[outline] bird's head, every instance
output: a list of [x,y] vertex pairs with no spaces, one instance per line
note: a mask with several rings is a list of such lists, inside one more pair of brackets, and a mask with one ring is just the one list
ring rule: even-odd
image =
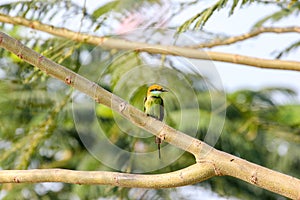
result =
[[147,94],[147,96],[155,96],[159,97],[163,92],[169,92],[161,86],[156,84],[153,84],[155,85],[151,85],[148,89]]

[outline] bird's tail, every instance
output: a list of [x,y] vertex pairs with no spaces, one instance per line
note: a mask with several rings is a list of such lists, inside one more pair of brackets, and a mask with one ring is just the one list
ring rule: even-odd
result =
[[161,158],[160,145],[162,142],[160,138],[158,137],[155,138],[155,144],[156,142],[158,146],[158,150],[159,158],[160,160]]

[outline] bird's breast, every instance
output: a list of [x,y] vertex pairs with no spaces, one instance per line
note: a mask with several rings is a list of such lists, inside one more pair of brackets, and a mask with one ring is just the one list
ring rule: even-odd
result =
[[147,99],[145,103],[145,113],[160,120],[161,120],[163,116],[162,117],[163,107],[163,102],[161,98],[155,97],[147,97]]

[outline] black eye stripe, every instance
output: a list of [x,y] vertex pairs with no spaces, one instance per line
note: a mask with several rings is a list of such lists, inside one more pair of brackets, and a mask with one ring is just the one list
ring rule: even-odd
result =
[[150,92],[155,91],[163,91],[160,89],[151,89]]

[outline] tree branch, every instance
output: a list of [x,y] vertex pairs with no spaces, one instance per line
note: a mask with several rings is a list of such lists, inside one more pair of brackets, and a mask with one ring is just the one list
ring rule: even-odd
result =
[[101,103],[113,109],[134,124],[155,135],[175,146],[191,153],[196,157],[196,164],[178,171],[159,175],[141,175],[111,172],[90,172],[63,170],[58,169],[22,170],[0,170],[0,183],[41,182],[63,182],[83,184],[105,184],[128,187],[149,187],[153,188],[168,187],[172,187],[190,184],[205,180],[213,176],[217,176],[226,175],[235,177],[255,185],[293,199],[300,199],[300,180],[260,166],[221,151],[215,149],[205,143],[174,129],[160,121],[146,115],[146,114],[132,106],[119,97],[107,91],[95,83],[56,63],[46,58],[22,44],[17,40],[1,32],[0,33],[0,46],[16,55],[21,59],[37,67],[46,73],[60,80],[93,98],[96,102]]
[[199,45],[187,46],[190,48],[210,48],[218,46],[227,45],[231,44],[245,40],[252,38],[264,33],[300,33],[300,27],[299,27],[293,26],[295,27],[286,27],[282,28],[278,27],[262,27],[254,30],[248,33],[243,34],[238,36],[235,36],[224,39],[217,39],[211,42],[207,43],[197,44]]
[[205,52],[200,50],[185,47],[171,46],[160,45],[150,44],[139,42],[134,42],[120,39],[104,37],[93,36],[88,34],[77,33],[67,29],[63,28],[59,28],[49,25],[44,24],[38,21],[31,21],[21,17],[13,17],[1,14],[0,15],[0,22],[8,23],[17,25],[21,25],[45,32],[58,36],[70,39],[75,41],[87,43],[95,45],[99,45],[104,48],[111,49],[129,50],[146,52],[156,54],[162,54],[180,56],[198,59],[218,61],[230,63],[241,64],[255,67],[272,69],[291,70],[300,71],[300,62],[292,61],[288,61],[265,59],[234,54],[208,51]]
[[0,171],[0,183],[26,183],[49,182],[60,182],[78,184],[89,184],[110,185],[126,187],[155,188],[167,188],[181,186],[196,183],[207,179],[213,176],[214,172],[212,168],[209,164],[195,164],[188,167],[177,171],[163,174],[150,175],[134,174],[121,173],[117,172],[99,171],[82,171],[59,169],[45,169],[23,170],[4,170]]

